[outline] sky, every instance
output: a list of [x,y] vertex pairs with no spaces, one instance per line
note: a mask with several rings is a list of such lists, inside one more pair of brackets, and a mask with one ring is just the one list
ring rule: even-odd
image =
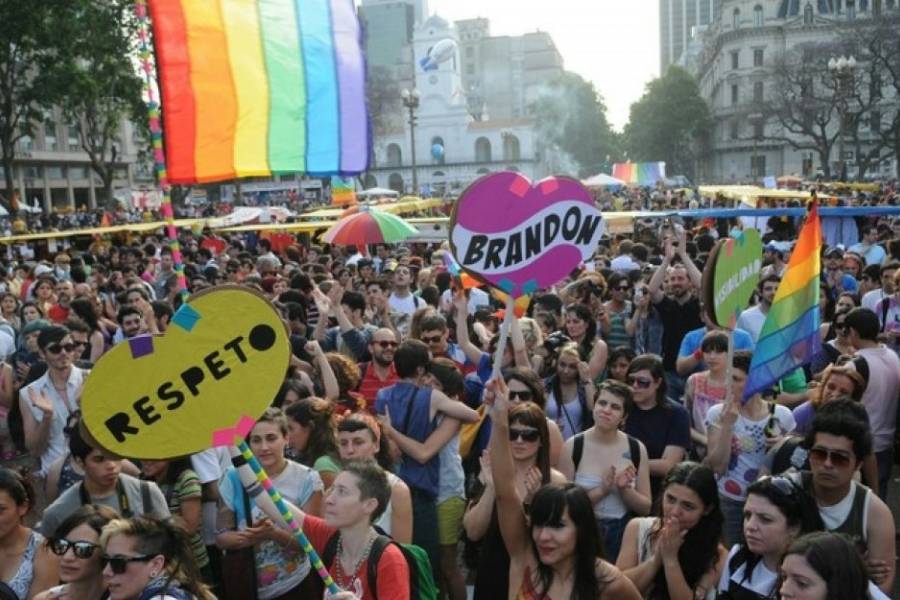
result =
[[591,81],[602,95],[608,108],[608,117],[614,128],[620,131],[628,119],[630,105],[641,97],[646,83],[659,75],[658,0],[429,0],[429,13],[436,13],[448,20],[481,17],[489,19],[491,35],[517,35],[538,30],[549,32],[563,58],[566,70],[574,72]]

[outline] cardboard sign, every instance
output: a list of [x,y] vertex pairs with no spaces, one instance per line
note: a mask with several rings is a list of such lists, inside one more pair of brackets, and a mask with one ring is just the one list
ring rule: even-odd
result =
[[500,172],[483,176],[468,187],[454,205],[450,220],[450,242],[453,254],[463,268],[477,279],[517,298],[551,286],[564,278],[583,261],[590,260],[604,231],[602,214],[595,206],[589,191],[576,180],[565,177],[550,177],[532,185],[529,179],[516,172]]
[[164,336],[140,336],[121,342],[99,360],[86,382],[82,398],[82,413],[87,431],[100,446],[119,456],[142,459],[164,459],[196,453],[212,446],[232,445],[236,436],[246,436],[258,417],[270,404],[282,382],[291,357],[287,331],[274,307],[262,296],[245,288],[222,287],[195,296],[175,313]]
[[756,229],[747,229],[736,233],[736,237],[729,237],[719,241],[711,252],[703,273],[702,286],[702,294],[704,301],[704,309],[711,320],[719,326],[734,329],[737,318],[742,310],[746,308],[750,298],[757,285],[762,264],[762,245],[759,233]]

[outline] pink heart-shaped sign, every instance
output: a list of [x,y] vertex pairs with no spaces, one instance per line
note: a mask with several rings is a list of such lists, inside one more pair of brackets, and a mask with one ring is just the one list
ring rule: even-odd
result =
[[601,212],[595,207],[589,191],[576,180],[566,177],[549,177],[534,184],[527,178],[517,172],[498,172],[481,177],[468,187],[455,203],[450,221],[450,242],[453,253],[460,265],[474,277],[515,297],[534,293],[538,289],[550,287],[564,278],[583,261],[590,259],[604,230]]

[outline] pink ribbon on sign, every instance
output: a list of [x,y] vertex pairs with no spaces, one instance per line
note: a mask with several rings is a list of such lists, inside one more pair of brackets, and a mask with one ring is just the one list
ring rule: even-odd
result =
[[235,427],[231,428],[225,428],[214,431],[212,435],[212,443],[213,447],[233,446],[236,438],[244,439],[249,434],[256,422],[253,418],[243,415],[239,420]]

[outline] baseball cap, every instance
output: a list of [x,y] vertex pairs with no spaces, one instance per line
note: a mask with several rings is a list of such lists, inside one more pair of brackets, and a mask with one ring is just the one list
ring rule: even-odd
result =
[[392,272],[396,270],[399,265],[398,261],[394,259],[388,259],[384,264],[383,268],[383,272]]
[[843,249],[838,246],[832,246],[827,248],[825,253],[825,257],[837,257],[842,258],[844,254]]

